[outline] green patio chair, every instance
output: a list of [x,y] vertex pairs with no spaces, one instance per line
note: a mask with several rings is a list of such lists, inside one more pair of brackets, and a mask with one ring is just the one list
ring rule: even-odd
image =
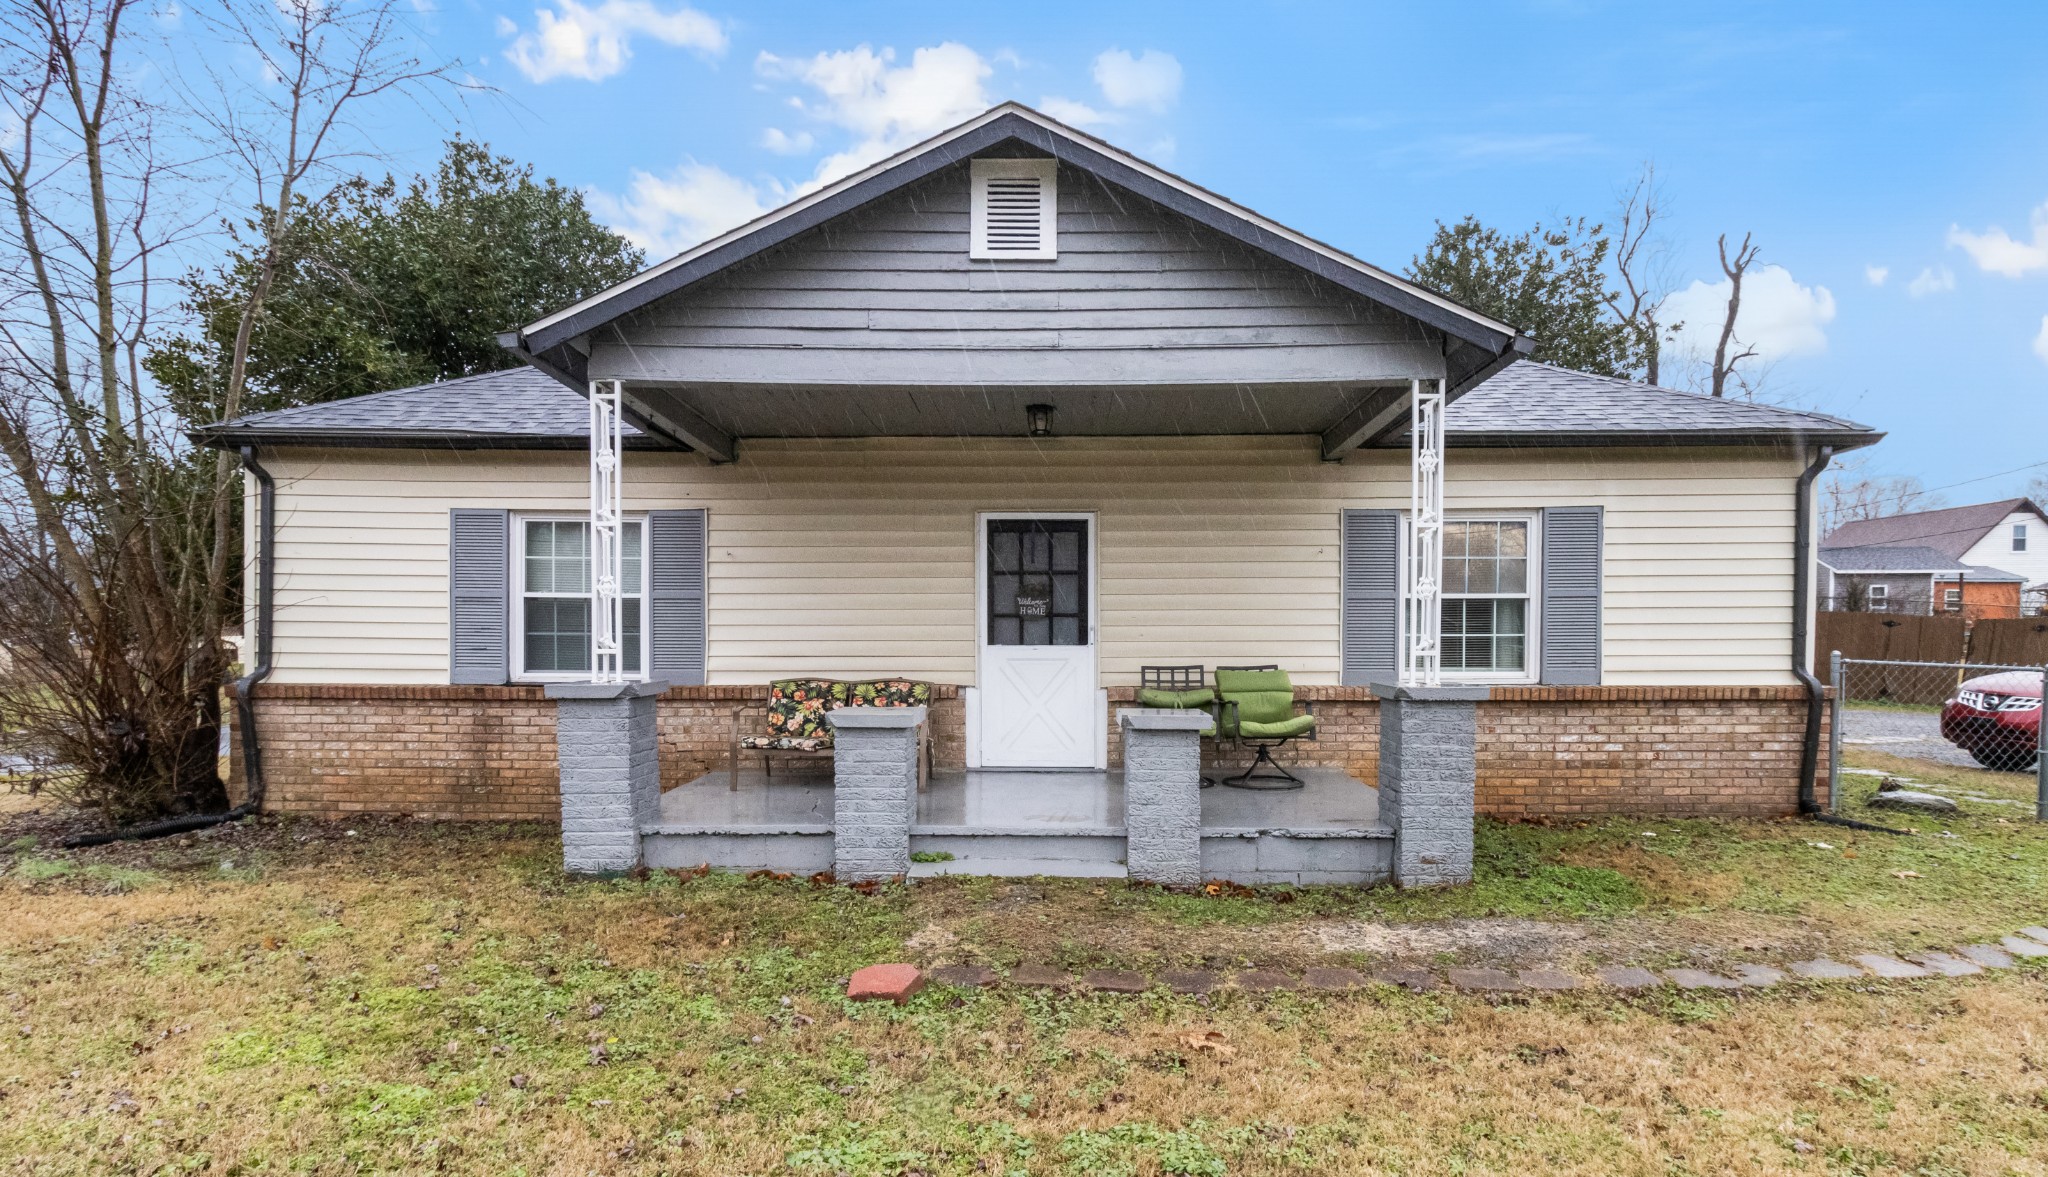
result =
[[[1207,671],[1200,665],[1182,666],[1142,666],[1136,700],[1141,707],[1154,708],[1203,710],[1215,716],[1218,710],[1215,691],[1207,682]],[[1214,722],[1200,732],[1200,737],[1212,739],[1218,734]],[[1216,785],[1216,779],[1203,774],[1200,787],[1208,788]]]
[[[1300,789],[1304,783],[1272,757],[1272,750],[1296,739],[1313,739],[1317,721],[1310,705],[1305,714],[1297,714],[1295,698],[1289,675],[1275,666],[1216,668],[1216,690],[1220,703],[1217,728],[1221,737],[1255,748],[1254,761],[1244,772],[1221,783],[1238,788],[1268,790]],[[1259,773],[1262,764],[1272,771]]]

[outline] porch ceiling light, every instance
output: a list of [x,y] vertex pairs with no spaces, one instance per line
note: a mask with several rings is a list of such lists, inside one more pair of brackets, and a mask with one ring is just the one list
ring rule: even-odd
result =
[[1051,436],[1053,431],[1054,406],[1047,404],[1032,404],[1026,406],[1028,434],[1033,437],[1044,437]]

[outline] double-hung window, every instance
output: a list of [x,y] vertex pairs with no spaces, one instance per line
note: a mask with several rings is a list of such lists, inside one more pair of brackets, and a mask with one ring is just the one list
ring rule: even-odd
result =
[[2026,552],[2028,548],[2028,526],[2023,523],[2015,523],[2012,528],[2012,552]]
[[1450,519],[1444,524],[1440,646],[1440,668],[1448,679],[1477,682],[1530,682],[1534,674],[1540,560],[1534,557],[1535,519],[1527,514]]
[[[513,643],[514,676],[531,681],[578,678],[591,672],[593,653],[593,582],[588,518],[520,517],[515,528],[514,574],[516,582]],[[626,520],[621,529],[622,582],[620,588],[622,670],[629,676],[641,676],[646,662],[643,602],[646,595],[642,520]]]
[[1888,611],[1889,602],[1888,595],[1888,586],[1884,584],[1870,584],[1866,590],[1866,598],[1868,610],[1872,612],[1883,612]]

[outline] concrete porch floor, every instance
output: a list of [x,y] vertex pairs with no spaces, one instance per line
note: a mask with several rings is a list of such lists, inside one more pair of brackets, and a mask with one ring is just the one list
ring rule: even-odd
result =
[[[953,770],[935,773],[919,796],[914,834],[1065,834],[1104,837],[1125,836],[1122,773],[1085,771]],[[731,790],[726,770],[714,771],[663,793],[654,833],[830,833],[833,810],[831,772],[807,766],[777,769],[771,778],[756,767],[741,769],[738,791]],[[1220,785],[1202,790],[1202,827],[1208,833],[1379,831],[1378,792],[1337,768],[1296,768],[1306,787],[1287,792],[1242,790]]]

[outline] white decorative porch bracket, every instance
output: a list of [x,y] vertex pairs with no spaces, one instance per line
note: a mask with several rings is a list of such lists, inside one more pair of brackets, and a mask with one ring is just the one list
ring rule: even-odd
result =
[[591,682],[603,684],[618,683],[625,680],[622,651],[620,593],[623,576],[622,511],[623,483],[622,440],[622,381],[592,381],[589,392],[591,569],[593,578]]
[[661,681],[628,681],[623,664],[619,599],[622,579],[621,383],[601,380],[590,385],[590,512],[593,640],[590,681],[548,683],[544,694],[555,701],[564,869],[575,874],[629,871],[642,862],[642,832],[656,819],[660,794],[657,716],[658,698],[668,685]]
[[1436,687],[1441,683],[1440,648],[1443,570],[1445,381],[1411,380],[1411,501],[1406,559],[1403,566],[1403,599],[1406,615],[1399,678],[1401,686]]

